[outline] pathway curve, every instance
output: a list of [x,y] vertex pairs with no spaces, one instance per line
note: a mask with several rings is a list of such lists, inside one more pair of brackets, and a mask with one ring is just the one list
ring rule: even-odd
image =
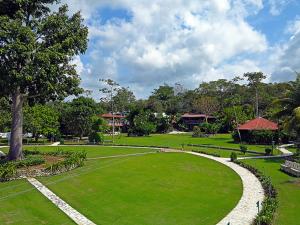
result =
[[292,155],[294,154],[285,148],[295,145],[293,144],[286,144],[284,145],[278,146],[277,149],[281,152],[282,152],[283,155]]
[[194,152],[186,152],[190,154],[203,157],[214,160],[223,164],[229,167],[237,173],[241,178],[243,185],[243,193],[242,197],[234,209],[224,218],[216,225],[226,225],[230,224],[235,225],[250,225],[256,217],[258,212],[257,205],[256,205],[259,200],[260,204],[264,199],[264,192],[261,184],[257,178],[251,172],[244,168],[234,163],[229,161],[229,159],[216,157]]
[[27,178],[28,181],[39,191],[46,197],[61,210],[75,222],[76,224],[81,225],[97,225],[91,221],[77,211],[64,201],[56,195],[45,186],[37,180],[34,178]]
[[60,142],[55,142],[50,145],[48,146],[56,146],[60,145]]

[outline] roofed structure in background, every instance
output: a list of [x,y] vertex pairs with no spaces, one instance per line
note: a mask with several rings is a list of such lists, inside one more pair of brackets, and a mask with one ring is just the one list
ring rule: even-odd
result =
[[181,119],[186,126],[187,126],[188,130],[192,130],[194,127],[206,122],[214,122],[216,118],[217,117],[209,116],[211,115],[202,114],[190,113],[186,113],[181,116]]
[[109,119],[114,117],[115,118],[126,118],[126,116],[119,114],[106,113],[106,114],[99,115],[103,118],[109,118]]
[[264,118],[260,117],[259,117],[244,123],[246,124],[239,125],[238,128],[240,130],[250,131],[255,130],[269,130],[274,131],[278,130],[278,124]]
[[106,114],[98,115],[103,118],[107,121],[107,122],[109,126],[112,126],[113,124],[113,120],[114,118],[114,123],[115,127],[122,127],[126,125],[125,120],[126,116],[125,116],[121,114],[115,113],[117,114],[107,113]]
[[209,118],[211,119],[216,117],[214,117],[209,115],[203,114],[190,113],[186,113],[184,114],[180,117],[185,118]]

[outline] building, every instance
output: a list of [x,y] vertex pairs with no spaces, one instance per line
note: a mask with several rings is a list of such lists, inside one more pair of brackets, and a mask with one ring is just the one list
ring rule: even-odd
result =
[[[272,141],[277,141],[278,137],[278,124],[264,118],[260,117],[259,117],[252,120],[248,121],[244,124],[238,126],[237,129],[239,131],[240,137],[236,136],[238,134],[236,134],[234,138],[236,142],[240,139],[244,142],[255,144],[270,144],[274,142]],[[254,132],[256,131],[263,131],[261,132]]]
[[115,128],[116,128],[120,130],[125,126],[127,125],[125,120],[126,116],[119,114],[105,113],[107,114],[103,114],[99,116],[103,118],[107,121],[108,125],[109,126],[113,126],[113,119],[114,121]]
[[256,118],[247,122],[244,124],[238,126],[238,130],[241,132],[245,132],[257,130],[264,130],[277,131],[278,129],[278,124],[264,118],[260,117],[259,117],[257,118]]
[[187,126],[188,130],[192,130],[194,126],[197,126],[203,123],[208,122],[208,123],[215,122],[216,119],[217,118],[209,115],[203,114],[190,113],[186,113],[181,116],[181,121],[182,119],[183,124]]

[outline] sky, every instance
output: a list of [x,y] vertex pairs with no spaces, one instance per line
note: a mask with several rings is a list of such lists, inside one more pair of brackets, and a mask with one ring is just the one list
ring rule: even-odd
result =
[[295,71],[300,71],[300,0],[295,0],[134,0],[62,0],[62,3],[67,3],[71,13],[81,11],[85,23],[89,28],[89,45],[85,54],[73,58],[82,80],[81,87],[92,91],[92,95],[95,99],[100,98],[99,90],[101,86],[99,79],[113,79],[124,87],[129,87],[138,98],[147,98],[158,85],[167,84],[173,86],[178,83],[189,89],[197,88],[201,82],[222,79],[231,79],[244,73],[261,71],[267,75],[265,82],[274,82],[287,81],[295,79]]

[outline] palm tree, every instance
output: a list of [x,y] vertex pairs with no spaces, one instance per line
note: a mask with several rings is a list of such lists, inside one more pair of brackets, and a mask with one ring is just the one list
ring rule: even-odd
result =
[[276,116],[283,119],[283,123],[285,128],[291,132],[293,132],[296,134],[298,146],[298,150],[300,147],[300,73],[297,73],[297,77],[295,82],[290,82],[290,87],[284,97],[284,98],[276,100],[274,103],[279,105],[281,107],[279,112],[276,113]]

